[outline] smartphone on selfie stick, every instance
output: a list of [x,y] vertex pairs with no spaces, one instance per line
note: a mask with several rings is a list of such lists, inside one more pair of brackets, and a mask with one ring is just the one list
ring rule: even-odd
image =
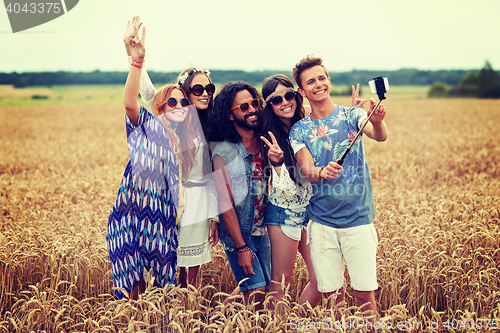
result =
[[369,116],[366,120],[364,124],[355,137],[347,149],[342,156],[340,160],[337,161],[338,164],[341,165],[343,164],[344,160],[350,151],[352,147],[357,140],[366,125],[377,108],[380,104],[382,100],[386,99],[385,94],[389,89],[389,85],[388,78],[384,77],[377,77],[372,80],[368,82],[370,89],[371,93],[374,94],[376,93],[378,95],[379,101]]

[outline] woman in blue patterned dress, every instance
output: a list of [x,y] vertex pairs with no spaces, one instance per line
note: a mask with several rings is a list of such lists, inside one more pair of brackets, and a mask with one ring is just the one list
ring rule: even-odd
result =
[[[184,162],[192,166],[189,171],[183,168],[182,178],[183,196],[186,207],[179,217],[177,263],[179,269],[178,282],[181,288],[187,288],[188,284],[197,286],[197,277],[201,265],[211,261],[211,245],[215,246],[218,242],[218,207],[215,189],[209,184],[213,183],[212,176],[212,167],[209,149],[206,140],[208,133],[208,119],[213,109],[213,96],[215,92],[215,86],[211,80],[209,71],[194,67],[189,67],[180,73],[176,83],[186,94],[190,102],[188,118],[180,124],[175,122],[171,123],[180,139],[180,149],[184,158]],[[156,101],[157,91],[144,67],[141,72],[140,96],[145,107],[150,110],[157,108]],[[134,16],[124,33],[124,41],[130,63],[132,61],[130,52],[128,48],[129,40],[135,36],[137,28],[140,24],[140,17]]]
[[[130,44],[133,60],[125,87],[124,101],[129,152],[129,160],[125,170],[116,201],[109,216],[106,239],[112,266],[113,286],[124,289],[134,300],[145,290],[144,269],[153,273],[154,285],[158,287],[176,283],[176,271],[177,229],[176,218],[181,212],[183,206],[179,186],[179,168],[183,157],[178,153],[179,139],[172,127],[161,124],[183,112],[171,112],[182,110],[188,105],[185,93],[176,86],[165,87],[163,96],[163,106],[158,109],[158,117],[153,115],[137,102],[142,65],[145,53],[144,41],[145,31],[143,30],[141,38],[137,37],[131,40]],[[115,289],[115,293],[118,298],[126,296],[121,289]]]

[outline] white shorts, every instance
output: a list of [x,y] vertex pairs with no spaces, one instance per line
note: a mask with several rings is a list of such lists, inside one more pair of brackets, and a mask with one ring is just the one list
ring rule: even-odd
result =
[[301,240],[303,227],[298,227],[285,225],[281,225],[280,227],[282,231],[285,235],[291,239],[296,241],[300,241]]
[[308,226],[308,237],[310,244],[311,257],[317,280],[318,291],[325,293],[337,291],[344,286],[344,259],[347,266],[352,288],[357,291],[372,291],[378,289],[376,269],[376,255],[378,243],[377,235],[373,224],[363,225],[350,228],[338,229],[320,224],[311,220]]

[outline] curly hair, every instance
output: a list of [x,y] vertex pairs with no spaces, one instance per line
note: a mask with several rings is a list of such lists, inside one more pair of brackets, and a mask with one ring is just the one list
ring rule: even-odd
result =
[[[270,142],[272,140],[267,132],[272,132],[276,138],[277,142],[284,154],[284,162],[289,172],[291,178],[297,183],[298,176],[297,174],[296,161],[289,139],[289,134],[290,128],[276,115],[270,102],[267,102],[263,111],[261,131]],[[267,78],[263,82],[262,94],[264,99],[265,99],[275,91],[277,86],[281,84],[286,87],[293,89],[294,85],[290,78],[282,74],[278,74]],[[291,119],[291,126],[304,117],[305,112],[303,104],[303,98],[301,94],[295,93],[295,99],[297,105],[293,116]],[[266,147],[266,156],[268,150]]]
[[258,111],[261,115],[262,111],[262,100],[256,88],[249,84],[241,81],[233,81],[225,84],[214,100],[214,111],[212,115],[209,119],[209,138],[210,142],[220,142],[227,140],[233,143],[238,143],[242,141],[241,137],[234,127],[234,123],[230,118],[232,104],[237,93],[244,90],[249,91],[253,98],[258,98],[260,103]]

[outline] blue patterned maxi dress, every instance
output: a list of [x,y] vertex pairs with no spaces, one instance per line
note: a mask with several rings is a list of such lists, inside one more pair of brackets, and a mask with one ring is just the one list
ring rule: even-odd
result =
[[[136,286],[143,275],[143,270],[153,270],[154,282],[157,287],[176,283],[176,253],[178,244],[176,218],[179,201],[179,167],[178,162],[171,148],[164,128],[158,118],[154,116],[141,105],[137,127],[133,125],[126,115],[126,123],[129,153],[129,160],[121,182],[116,201],[109,216],[106,237],[112,268],[113,286],[123,288],[129,292]],[[125,295],[120,290],[115,290],[116,297],[121,298]]]

